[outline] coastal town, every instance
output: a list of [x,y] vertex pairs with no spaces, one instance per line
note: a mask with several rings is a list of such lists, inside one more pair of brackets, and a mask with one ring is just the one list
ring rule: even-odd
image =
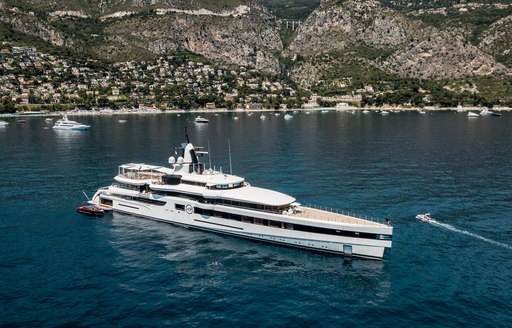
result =
[[[349,88],[350,80],[336,82],[339,89],[349,91],[332,94],[326,93],[320,95],[309,90],[302,89],[283,75],[265,74],[253,68],[240,66],[227,67],[212,63],[202,57],[186,52],[158,58],[152,61],[129,61],[110,64],[93,59],[72,59],[44,53],[33,47],[20,47],[4,42],[0,48],[0,114],[75,111],[110,111],[185,110],[276,110],[325,108],[350,109],[389,109],[408,110],[427,109],[431,110],[461,107],[460,102],[453,101],[442,106],[438,105],[426,89],[409,99],[400,97],[399,93],[378,91],[371,85],[361,85],[357,89]],[[464,104],[469,109],[477,109],[488,104],[476,98],[472,104]],[[494,107],[506,110],[508,106]]]
[[289,82],[270,75],[265,75],[255,70],[244,67],[227,68],[201,61],[189,54],[161,57],[152,62],[140,61],[119,62],[109,66],[92,59],[72,60],[42,53],[34,48],[10,46],[4,45],[0,50],[0,91],[5,112],[14,110],[23,111],[81,109],[98,109],[109,108],[114,110],[124,108],[193,109],[201,108],[208,109],[225,108],[262,109],[299,108],[310,98],[308,93],[300,92]]

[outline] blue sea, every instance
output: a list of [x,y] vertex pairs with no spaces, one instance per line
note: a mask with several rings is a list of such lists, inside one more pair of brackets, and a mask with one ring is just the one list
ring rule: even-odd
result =
[[[330,327],[511,327],[512,311],[512,112],[498,117],[467,118],[466,113],[447,112],[421,114],[414,112],[387,115],[333,112],[295,113],[291,121],[268,113],[266,119],[244,113],[204,114],[211,122],[203,126],[192,123],[194,114],[162,114],[69,117],[92,126],[88,132],[53,131],[42,117],[27,117],[24,125],[8,117],[10,125],[0,129],[1,184],[0,195],[0,326],[13,327]],[[392,217],[394,229],[393,247],[387,250],[383,261],[363,260],[316,253],[225,236],[114,213],[96,219],[79,214],[76,210],[96,189],[110,184],[119,164],[131,162],[165,165],[183,138],[185,126],[193,143],[210,149],[212,166],[245,177],[251,184],[291,194],[301,203],[330,207],[377,218]],[[429,212],[436,221],[429,223],[415,219],[415,214]]]

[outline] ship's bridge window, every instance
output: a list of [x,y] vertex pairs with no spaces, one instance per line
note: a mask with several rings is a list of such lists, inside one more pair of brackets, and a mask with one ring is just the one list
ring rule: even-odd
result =
[[210,189],[232,189],[239,188],[243,186],[243,182],[236,182],[238,183],[223,184],[219,184],[211,186]]

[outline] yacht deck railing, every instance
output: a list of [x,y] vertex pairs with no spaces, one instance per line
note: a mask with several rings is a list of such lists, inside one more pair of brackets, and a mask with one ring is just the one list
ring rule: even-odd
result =
[[337,209],[324,206],[320,206],[312,204],[307,204],[304,206],[299,206],[298,209],[302,209],[303,213],[308,217],[315,219],[330,221],[345,222],[357,224],[369,225],[380,224],[390,225],[390,220],[384,220],[371,217],[352,212]]

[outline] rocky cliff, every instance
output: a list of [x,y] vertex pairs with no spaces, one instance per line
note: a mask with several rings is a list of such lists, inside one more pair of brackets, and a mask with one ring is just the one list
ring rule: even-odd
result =
[[[433,79],[452,79],[495,74],[505,76],[510,73],[512,37],[511,15],[499,20],[483,31],[479,42],[469,42],[472,33],[455,29],[442,29],[382,4],[390,1],[362,0],[324,0],[295,31],[285,30],[285,24],[280,24],[279,19],[268,12],[260,0],[189,1],[185,0],[90,0],[86,2],[75,0],[0,0],[0,20],[13,31],[34,37],[54,45],[112,60],[129,60],[164,55],[178,49],[191,51],[219,63],[248,66],[270,73],[281,73],[279,58],[286,57],[292,62],[287,64],[291,78],[306,88],[321,79],[333,79],[332,71],[354,69],[353,75],[363,71],[375,77],[375,71],[408,78]],[[282,38],[286,34],[288,47],[283,49]]]
[[[361,44],[370,49],[374,49],[381,55],[370,58],[363,53],[346,52],[343,56],[358,57],[360,61],[379,69],[405,77],[428,79],[458,78],[477,75],[504,74],[508,71],[503,65],[496,62],[493,57],[472,45],[460,36],[440,31],[417,20],[412,20],[395,10],[386,7],[377,1],[327,1],[309,17],[298,29],[296,37],[286,50],[287,56],[316,56],[320,53],[328,53],[348,49]],[[298,62],[296,67],[292,71],[292,78],[304,85],[310,84],[313,79],[307,79],[301,71],[313,65],[307,58],[305,62]],[[331,69],[325,62],[317,66],[315,70]]]
[[[89,6],[79,1],[50,1],[46,2],[31,0],[11,1],[0,2],[0,20],[10,25],[14,31],[33,36],[58,46],[68,47],[79,51],[84,49],[97,56],[109,59],[144,59],[148,54],[161,55],[177,49],[184,49],[204,56],[212,61],[241,66],[250,66],[269,73],[279,73],[278,55],[283,48],[275,19],[262,7],[255,3],[239,0],[230,0],[221,2],[166,0],[89,1],[93,4]],[[37,9],[35,13],[23,8]]]

